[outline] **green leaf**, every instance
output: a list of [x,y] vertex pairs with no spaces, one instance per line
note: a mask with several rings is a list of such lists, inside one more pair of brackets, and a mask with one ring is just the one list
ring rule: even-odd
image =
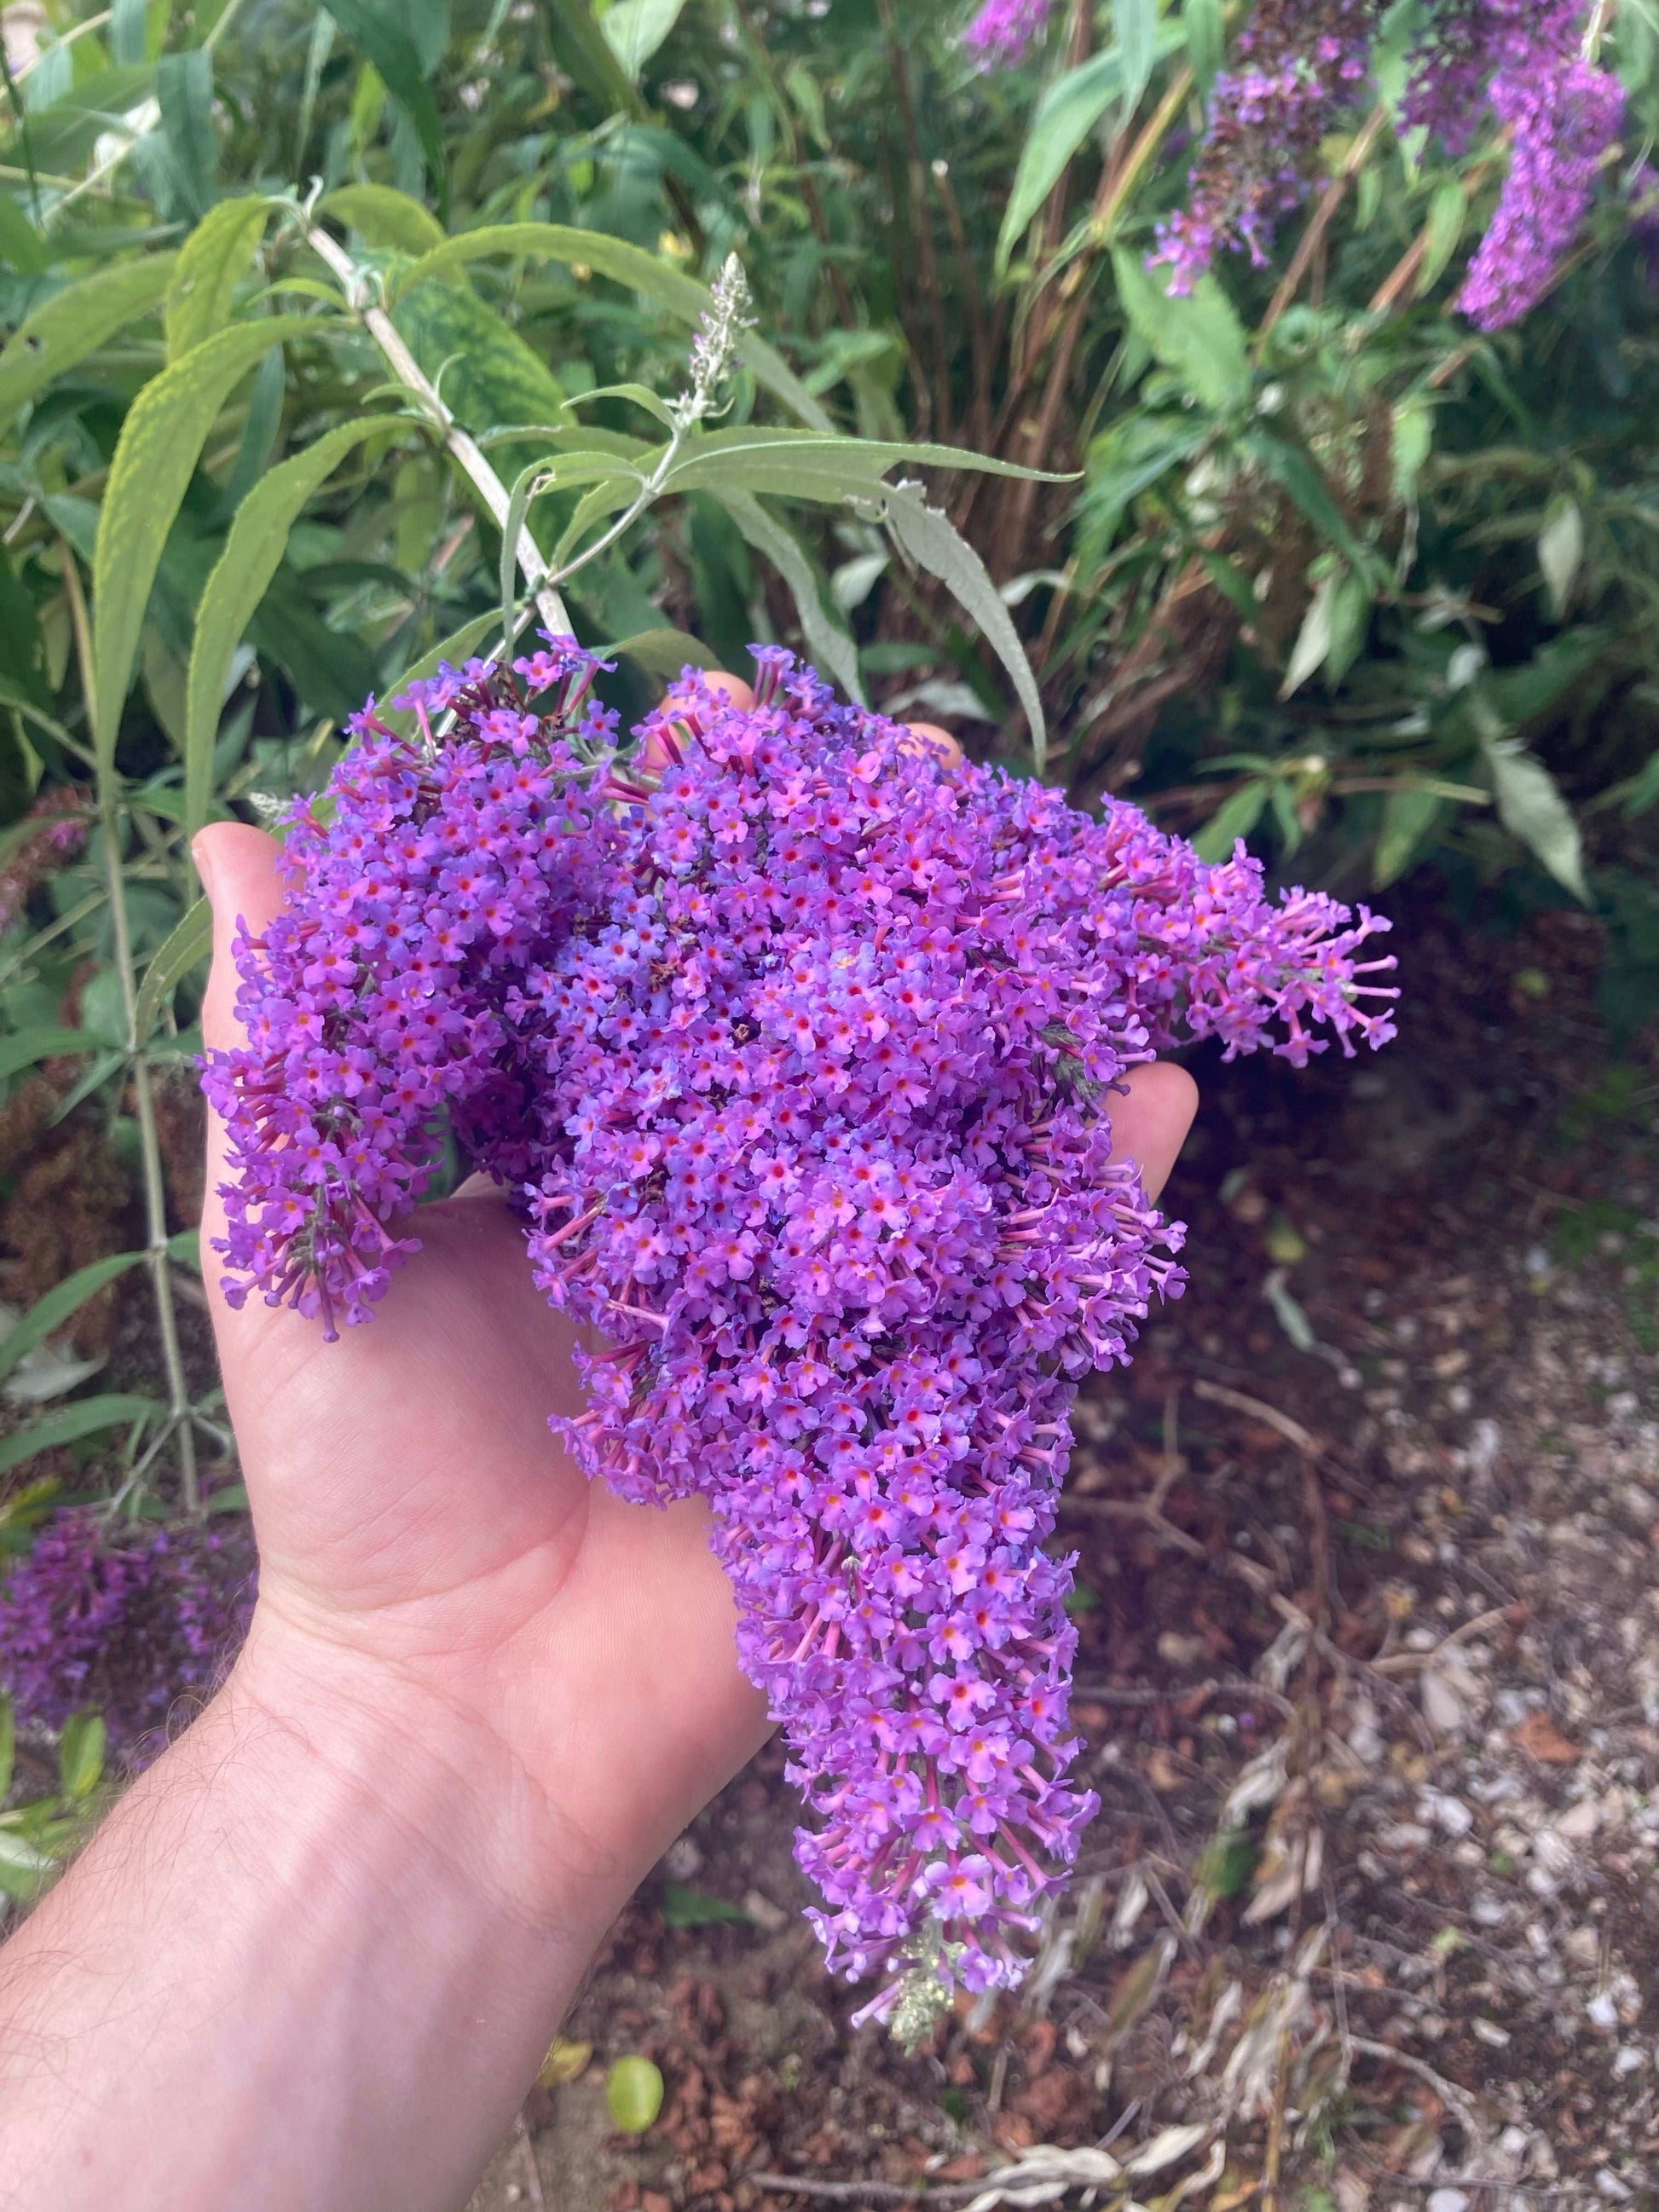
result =
[[398,22],[363,0],[329,0],[329,11],[345,34],[366,57],[412,122],[426,160],[428,175],[437,198],[441,218],[447,215],[448,190],[441,122],[434,95],[426,81],[418,49]]
[[174,179],[185,205],[197,218],[204,217],[215,200],[217,150],[212,117],[214,92],[212,53],[202,46],[184,52],[162,55],[155,65],[155,88],[161,129]]
[[1030,727],[1034,758],[1039,775],[1047,767],[1046,726],[1037,684],[1016,628],[983,562],[945,514],[926,504],[917,487],[900,483],[887,494],[887,525],[899,544],[918,565],[942,580],[994,649],[1011,678]]
[[746,1923],[748,1916],[742,1907],[723,1899],[672,1882],[665,1882],[659,1908],[664,1923],[672,1929],[690,1929],[724,1923]]
[[1440,183],[1431,196],[1429,212],[1425,229],[1425,253],[1414,283],[1416,296],[1425,297],[1447,268],[1460,242],[1470,204],[1462,184],[1455,179]]
[[1557,622],[1565,619],[1583,562],[1585,547],[1584,516],[1577,503],[1567,495],[1559,495],[1551,501],[1536,544],[1539,562]]
[[1188,60],[1199,99],[1207,111],[1214,82],[1220,70],[1224,52],[1225,31],[1222,0],[1186,0],[1182,15]]
[[0,1037],[0,1079],[7,1078],[45,1059],[99,1049],[105,1042],[82,1030],[57,1026],[29,1027]]
[[372,247],[392,248],[417,257],[444,241],[444,228],[420,202],[386,184],[359,183],[343,185],[324,198],[318,212],[333,216],[356,228]]
[[996,246],[995,266],[999,276],[1006,272],[1014,250],[1073,155],[1123,89],[1122,58],[1116,50],[1109,50],[1067,71],[1048,87],[1036,105],[1013,177]]
[[[392,295],[401,300],[426,279],[495,253],[552,260],[590,269],[654,299],[683,322],[694,326],[713,304],[708,289],[642,249],[608,234],[547,223],[526,222],[489,226],[456,236],[421,256],[400,275]],[[832,429],[830,417],[776,352],[751,331],[744,331],[738,341],[738,353],[758,380],[803,422],[824,433]]]
[[1279,698],[1287,700],[1324,665],[1331,647],[1334,614],[1340,578],[1337,571],[1330,570],[1320,580],[1306,611],[1279,690]]
[[430,678],[443,664],[463,665],[485,640],[500,636],[500,609],[494,606],[460,627],[409,667],[395,683],[386,686],[386,699],[377,708],[378,717],[399,735],[413,735],[418,726],[413,714],[392,703],[408,684]]
[[535,425],[561,422],[565,410],[564,388],[538,353],[455,271],[453,282],[430,284],[398,301],[392,318],[422,369],[437,385],[445,401],[464,426],[478,436],[522,425],[532,436]]
[[1376,569],[1376,562],[1359,542],[1315,462],[1301,449],[1259,429],[1249,432],[1243,441],[1247,450],[1280,485],[1328,544],[1342,553],[1359,575],[1370,576]]
[[42,272],[47,265],[47,251],[44,242],[25,211],[9,194],[0,192],[0,258],[21,273],[33,275]]
[[698,441],[664,477],[664,489],[761,490],[832,504],[850,495],[867,496],[884,491],[882,479],[886,471],[901,465],[947,467],[1022,479],[1058,483],[1074,479],[1029,469],[964,449],[924,442],[888,442],[805,430],[749,427],[710,434]]
[[127,1425],[149,1418],[163,1410],[153,1398],[135,1394],[105,1394],[66,1406],[0,1440],[0,1474],[8,1472],[40,1453],[118,1426]]
[[1167,292],[1168,270],[1148,270],[1137,251],[1117,246],[1112,253],[1119,298],[1131,325],[1161,363],[1176,375],[1193,395],[1218,413],[1241,404],[1249,391],[1251,376],[1246,331],[1227,296],[1213,276],[1201,276],[1185,298]]
[[273,203],[263,195],[247,195],[222,201],[208,212],[180,251],[176,273],[166,296],[164,316],[168,361],[175,362],[228,323],[235,289],[252,264]]
[[650,2129],[661,2110],[665,2087],[659,2069],[649,2060],[635,2055],[617,2059],[610,2069],[606,2087],[607,2103],[612,2118],[619,2130],[630,2134],[641,2134]]
[[1418,787],[1390,792],[1386,800],[1373,860],[1373,883],[1377,889],[1384,889],[1402,877],[1421,849],[1443,810],[1443,801],[1431,790]]
[[204,1273],[200,1227],[191,1227],[174,1233],[167,1241],[167,1253],[171,1260],[199,1275]]
[[1236,842],[1255,828],[1267,805],[1271,787],[1269,780],[1262,779],[1249,782],[1231,796],[1192,840],[1195,850],[1205,861],[1217,864],[1231,857]]
[[0,1694],[0,1808],[3,1808],[10,1790],[15,1765],[15,1709],[10,1695]]
[[716,655],[699,640],[675,629],[665,628],[638,633],[606,647],[607,653],[629,658],[651,672],[672,682],[688,664],[710,672],[719,665]]
[[1158,0],[1113,0],[1113,13],[1123,76],[1122,105],[1126,117],[1133,113],[1150,81],[1158,59],[1159,38]]
[[647,112],[640,94],[606,40],[590,0],[550,0],[550,27],[553,29],[559,59],[567,64],[572,76],[610,109],[642,118]]
[[213,755],[225,689],[237,647],[284,556],[292,526],[309,498],[352,448],[381,428],[387,418],[369,415],[341,425],[268,473],[242,502],[198,605],[187,684],[185,725],[185,833],[192,836],[206,820],[212,798]]
[[21,408],[45,386],[97,350],[119,331],[155,310],[172,282],[178,256],[169,252],[106,267],[64,289],[27,317],[0,352],[0,431],[8,427]]
[[179,982],[211,951],[213,915],[205,898],[198,898],[153,957],[144,972],[134,1011],[139,1043],[148,1041],[163,1006]]
[[750,494],[733,490],[721,495],[722,503],[746,541],[771,562],[791,590],[809,657],[824,672],[832,676],[850,698],[860,704],[866,703],[854,642],[849,635],[831,619],[824,609],[812,565],[799,540]]
[[85,1800],[97,1787],[103,1776],[107,1735],[105,1721],[97,1713],[85,1712],[72,1716],[64,1727],[59,1741],[58,1759],[60,1783],[64,1795],[73,1800]]
[[631,82],[637,82],[646,61],[658,51],[672,31],[684,5],[684,0],[614,0],[600,20],[600,31]]
[[0,1891],[20,1902],[29,1902],[38,1892],[43,1878],[52,1871],[55,1862],[24,1837],[10,1830],[0,1829]]
[[1582,836],[1578,825],[1549,771],[1514,738],[1487,738],[1482,747],[1492,775],[1498,816],[1504,827],[1527,845],[1547,872],[1584,904],[1590,903],[1583,872]]
[[100,519],[94,561],[94,741],[100,766],[111,763],[142,627],[163,548],[212,425],[231,391],[272,345],[325,326],[314,319],[275,318],[232,326],[204,341],[144,387],[128,410],[111,466]]
[[106,1285],[143,1261],[145,1255],[139,1251],[111,1255],[88,1264],[53,1287],[0,1340],[0,1380],[11,1374],[24,1358]]

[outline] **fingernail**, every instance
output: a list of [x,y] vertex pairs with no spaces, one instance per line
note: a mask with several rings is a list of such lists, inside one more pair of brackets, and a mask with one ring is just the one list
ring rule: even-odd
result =
[[211,842],[208,839],[206,832],[199,832],[191,843],[191,854],[204,894],[211,908],[216,908],[216,885]]

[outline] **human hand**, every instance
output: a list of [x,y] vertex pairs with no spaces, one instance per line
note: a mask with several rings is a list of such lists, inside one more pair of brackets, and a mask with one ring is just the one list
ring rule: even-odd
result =
[[[289,1724],[415,1747],[452,1775],[482,1879],[532,1911],[601,1929],[672,1837],[764,1738],[764,1709],[736,1667],[731,1593],[708,1547],[706,1509],[696,1500],[661,1511],[623,1504],[583,1476],[547,1426],[549,1415],[580,1410],[570,1322],[549,1309],[531,1279],[521,1229],[498,1188],[477,1177],[453,1198],[419,1212],[420,1251],[396,1277],[373,1322],[327,1346],[317,1324],[255,1301],[236,1312],[214,1295],[215,1327],[261,1550],[260,1600],[240,1676],[262,1708]],[[258,934],[283,903],[274,841],[240,824],[204,830],[196,849],[215,915],[215,956],[203,1022],[210,1048],[240,1042],[231,945],[239,917]],[[1183,1070],[1162,1065],[1137,1070],[1112,1111],[1119,1152],[1138,1159],[1150,1194],[1162,1188],[1190,1123],[1197,1094]],[[223,1131],[210,1127],[206,1238],[222,1235]],[[917,725],[918,743],[950,739]],[[716,676],[743,703],[747,687]]]

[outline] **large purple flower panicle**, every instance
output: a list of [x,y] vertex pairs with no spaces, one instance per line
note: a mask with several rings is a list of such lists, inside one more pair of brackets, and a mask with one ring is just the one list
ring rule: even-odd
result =
[[1238,40],[1237,65],[1218,76],[1211,95],[1209,125],[1201,155],[1190,179],[1188,203],[1159,226],[1154,261],[1171,266],[1170,291],[1183,295],[1212,265],[1220,249],[1248,252],[1255,266],[1265,266],[1279,222],[1306,197],[1322,143],[1353,102],[1368,74],[1370,43],[1382,9],[1379,0],[1260,0]]
[[[369,1310],[333,1224],[372,1269],[395,1246],[445,1098],[468,1154],[522,1193],[532,1270],[552,1302],[597,1330],[603,1347],[580,1354],[589,1408],[567,1431],[583,1467],[640,1503],[703,1495],[740,1605],[739,1656],[783,1724],[816,1826],[797,1844],[826,1902],[815,1920],[838,1969],[884,1982],[872,2009],[920,2033],[957,1983],[975,1990],[1017,1981],[1036,1908],[1072,1860],[1094,1802],[1071,1778],[1069,1559],[1049,1554],[1077,1379],[1127,1358],[1153,1294],[1178,1291],[1181,1231],[1151,1207],[1133,1163],[1112,1160],[1111,1096],[1127,1071],[1184,1035],[1305,1059],[1327,1040],[1383,1042],[1393,995],[1363,950],[1382,923],[1300,891],[1273,903],[1245,854],[1212,867],[1122,803],[1093,822],[1041,787],[972,767],[947,770],[895,723],[846,706],[786,653],[763,648],[757,707],[740,710],[690,672],[624,763],[603,769],[602,732],[567,753],[501,708],[501,678],[474,674],[451,738],[403,750],[374,732],[343,772],[334,822],[307,817],[289,931],[242,947],[245,1006],[257,1018],[292,999],[298,955],[371,907],[374,931],[313,1029],[280,1011],[274,1042],[220,1060],[213,1080],[232,1113],[264,1101],[245,1133],[230,1263],[274,1297],[357,1321]],[[523,740],[554,777],[596,776],[579,799],[536,786],[534,834],[556,823],[562,860],[533,848],[508,872],[522,902],[421,971],[419,1051],[406,1120],[375,1127],[364,1182],[361,1098],[381,1099],[411,1053],[403,1027],[370,1021],[434,931],[450,927],[455,872],[520,833],[514,809],[480,836],[476,793],[498,789]],[[307,1104],[300,1129],[331,1145],[325,1212],[284,1210],[296,1146],[269,1107],[319,1071],[328,1121]],[[379,836],[434,859],[394,894],[347,821],[389,775],[401,794]]]
[[1072,1859],[1096,1801],[1070,1780],[1071,1559],[1049,1556],[1076,1377],[1125,1359],[1154,1291],[1179,1291],[1179,1229],[1160,1222],[1132,1164],[1111,1162],[1110,1086],[1183,1029],[1252,1049],[1281,1016],[1291,1058],[1322,1048],[1310,1023],[1382,1042],[1389,1027],[1351,957],[1376,924],[1302,894],[1273,908],[1248,860],[1209,868],[1121,804],[1095,824],[1041,787],[972,768],[946,772],[891,723],[836,704],[812,673],[768,654],[755,712],[731,711],[698,684],[646,726],[647,753],[665,763],[657,792],[629,811],[609,910],[509,996],[547,1164],[532,1193],[532,1261],[550,1298],[605,1333],[607,1349],[582,1359],[590,1409],[568,1430],[582,1464],[631,1499],[706,1496],[741,1610],[740,1655],[784,1727],[817,1829],[799,1834],[799,1859],[827,1899],[815,1921],[836,1967],[887,1981],[872,2011],[927,2010],[953,1978],[971,1990],[1017,1981],[1035,1908]]
[[965,29],[964,42],[987,68],[1012,66],[1022,60],[1045,28],[1051,11],[1052,0],[984,0]]
[[0,1583],[0,1687],[13,1698],[18,1720],[58,1730],[77,1711],[95,1708],[106,1719],[111,1751],[128,1767],[138,1767],[163,1747],[162,1726],[180,1695],[209,1690],[244,1638],[253,1601],[254,1555],[246,1526],[228,1520],[107,1530],[93,1509],[66,1509],[53,1515]]
[[[491,1146],[506,1171],[521,1176],[529,1164],[501,1135],[522,1127],[526,1103],[498,1066],[507,1037],[496,1005],[502,985],[563,929],[595,886],[605,847],[604,820],[587,788],[610,750],[615,719],[590,698],[597,659],[569,641],[514,662],[511,677],[480,662],[412,685],[394,705],[416,715],[418,737],[397,736],[371,707],[352,720],[356,745],[331,781],[327,812],[305,801],[291,812],[284,868],[299,894],[260,939],[238,940],[239,1009],[249,1044],[207,1056],[204,1087],[227,1124],[233,1180],[227,1187],[228,1296],[238,1304],[256,1282],[267,1299],[321,1316],[331,1337],[339,1321],[362,1320],[415,1242],[393,1226],[424,1189],[439,1159],[444,1115],[474,1150]],[[434,721],[455,715],[455,734],[441,742]]]

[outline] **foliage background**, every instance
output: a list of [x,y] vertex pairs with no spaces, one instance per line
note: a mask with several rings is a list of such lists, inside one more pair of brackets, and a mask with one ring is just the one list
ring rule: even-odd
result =
[[[975,750],[1094,795],[1123,792],[1218,854],[1241,834],[1274,866],[1355,896],[1441,878],[1475,930],[1556,903],[1589,906],[1604,924],[1603,1012],[1628,1037],[1659,1004],[1656,313],[1646,241],[1613,188],[1542,308],[1502,337],[1478,335],[1449,306],[1494,198],[1501,148],[1447,161],[1396,125],[1419,0],[1388,10],[1377,106],[1323,149],[1324,178],[1267,270],[1231,261],[1182,302],[1145,266],[1154,222],[1181,198],[1210,85],[1243,10],[1215,0],[1072,0],[1019,69],[978,70],[952,14],[908,0],[430,0],[77,6],[22,0],[4,9],[7,118],[0,167],[0,1073],[15,1103],[46,1067],[54,1123],[85,1124],[133,1189],[134,1249],[88,1253],[0,1340],[0,1366],[27,1418],[0,1442],[0,1474],[57,1445],[112,1445],[118,1516],[237,1504],[214,1392],[193,1372],[178,1316],[197,1255],[187,1174],[171,1166],[170,1117],[187,1088],[204,945],[186,835],[211,813],[259,814],[326,779],[345,714],[439,651],[487,650],[526,577],[587,553],[564,599],[583,638],[619,647],[613,703],[635,709],[698,640],[730,666],[754,638],[783,638],[887,708],[951,720]],[[737,252],[758,318],[729,414],[680,447],[665,416],[708,285]],[[58,1334],[123,1273],[142,1268],[155,1291],[156,1389],[103,1389]],[[1634,173],[1659,113],[1659,13],[1625,0],[1603,27],[1633,98],[1621,165]],[[0,1510],[20,1547],[42,1503],[21,1491]],[[963,447],[1000,465],[946,467],[927,447]]]

